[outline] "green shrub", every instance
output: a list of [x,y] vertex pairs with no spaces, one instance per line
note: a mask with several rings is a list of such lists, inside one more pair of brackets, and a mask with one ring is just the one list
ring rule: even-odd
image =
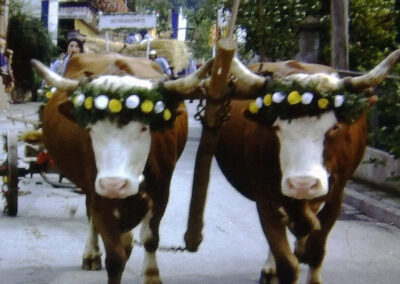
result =
[[20,12],[18,12],[10,16],[8,27],[7,42],[7,48],[12,49],[14,52],[12,67],[14,74],[16,88],[26,91],[31,90],[34,95],[38,86],[35,86],[35,81],[38,82],[34,77],[30,62],[32,58],[38,59],[48,65],[50,61],[55,55],[57,50],[51,42],[50,38],[46,30],[40,20],[26,15]]
[[374,147],[388,152],[394,155],[396,159],[400,158],[400,83],[396,80],[387,79],[377,88],[375,93],[379,96],[379,100],[377,104],[374,108],[371,114],[370,125],[371,129],[368,141],[368,144]]

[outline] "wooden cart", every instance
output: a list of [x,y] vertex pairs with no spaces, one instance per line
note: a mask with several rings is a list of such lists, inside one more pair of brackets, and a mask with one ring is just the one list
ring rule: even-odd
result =
[[[4,149],[6,156],[0,167],[0,175],[3,179],[2,192],[5,202],[4,212],[10,216],[16,216],[18,211],[18,183],[20,178],[28,175],[39,174],[45,182],[56,188],[64,187],[65,188],[76,188],[72,183],[62,181],[63,177],[61,173],[59,173],[56,167],[52,164],[52,160],[43,147],[37,144],[32,144],[25,141],[21,141],[17,132],[10,130],[4,135]],[[23,118],[6,116],[6,117],[14,122],[17,121],[27,124],[33,124],[36,129],[40,126],[37,122]],[[48,173],[58,173],[58,182],[52,180],[48,177]],[[24,146],[24,157],[18,157],[18,146]],[[18,166],[22,164],[24,166]]]

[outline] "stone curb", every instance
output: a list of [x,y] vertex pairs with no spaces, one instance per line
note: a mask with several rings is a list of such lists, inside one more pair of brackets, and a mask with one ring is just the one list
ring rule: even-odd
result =
[[377,200],[365,194],[356,191],[346,186],[344,197],[344,203],[345,203],[354,207],[364,214],[377,220],[386,223],[395,225],[400,228],[400,209],[390,205],[386,202]]

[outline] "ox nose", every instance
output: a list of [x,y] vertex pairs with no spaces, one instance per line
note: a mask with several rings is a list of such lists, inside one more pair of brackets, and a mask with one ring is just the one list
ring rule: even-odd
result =
[[112,177],[109,177],[105,178],[100,178],[99,181],[100,186],[105,190],[115,192],[121,191],[123,189],[127,186],[128,180],[124,178]]
[[286,185],[288,190],[289,196],[298,199],[311,199],[322,195],[322,187],[320,182],[318,178],[313,177],[309,176],[299,176],[297,177],[291,177],[287,178],[287,182]]

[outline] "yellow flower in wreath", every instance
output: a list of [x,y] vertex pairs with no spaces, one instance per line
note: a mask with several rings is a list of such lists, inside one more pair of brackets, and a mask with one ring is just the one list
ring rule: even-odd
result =
[[46,98],[49,99],[53,96],[53,93],[51,91],[47,91],[45,94]]
[[84,105],[87,110],[88,110],[92,109],[93,105],[93,97],[87,97],[84,102]]
[[287,99],[289,104],[292,105],[299,104],[297,103],[301,102],[301,96],[299,92],[297,91],[292,91],[288,96],[288,98]]
[[109,103],[109,107],[108,105],[109,110],[113,113],[117,113],[121,111],[122,107],[122,102],[120,100],[116,99],[111,99]]
[[322,98],[318,100],[318,105],[320,109],[324,109],[327,108],[327,107],[329,103],[329,101],[327,99],[323,98]]
[[270,106],[272,102],[272,95],[270,94],[268,94],[264,96],[263,102],[265,106]]
[[142,112],[146,113],[150,113],[153,109],[154,105],[152,101],[148,100],[144,100],[141,106],[141,108]]
[[251,102],[249,106],[249,109],[250,113],[254,114],[258,113],[259,109],[259,108],[256,103],[257,102]]
[[165,121],[166,121],[170,120],[172,115],[170,110],[169,109],[165,109],[163,113],[163,117]]

